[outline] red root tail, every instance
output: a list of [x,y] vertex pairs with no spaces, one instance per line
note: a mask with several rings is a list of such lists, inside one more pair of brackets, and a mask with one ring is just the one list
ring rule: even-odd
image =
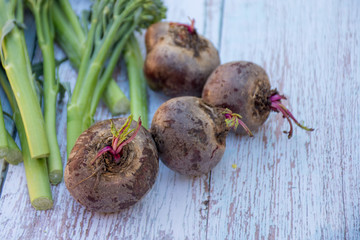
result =
[[286,97],[277,93],[275,93],[269,97],[269,99],[271,103],[270,107],[273,111],[282,113],[284,118],[286,118],[289,123],[290,126],[290,130],[288,131],[284,131],[284,133],[288,134],[288,138],[290,139],[292,137],[293,133],[293,128],[291,120],[293,120],[296,125],[307,131],[312,131],[315,129],[306,127],[298,122],[292,114],[281,102],[282,99],[286,99]]

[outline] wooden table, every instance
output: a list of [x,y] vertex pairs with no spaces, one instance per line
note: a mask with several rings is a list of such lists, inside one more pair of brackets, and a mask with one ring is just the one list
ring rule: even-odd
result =
[[[135,206],[116,214],[91,213],[72,199],[63,182],[53,187],[54,209],[46,211],[34,211],[29,202],[23,165],[7,166],[0,201],[0,239],[355,239],[360,239],[360,80],[360,0],[318,0],[314,1],[294,0],[188,0],[178,1],[166,0],[168,20],[188,22],[188,17],[195,18],[198,31],[210,39],[219,50],[222,63],[237,60],[248,60],[263,66],[269,74],[271,84],[288,97],[287,105],[298,119],[316,129],[310,134],[296,127],[294,137],[290,140],[281,132],[288,129],[288,125],[281,115],[273,113],[252,139],[230,135],[227,140],[227,148],[222,160],[208,175],[195,178],[184,177],[173,172],[160,163],[160,171],[154,188]],[[66,103],[58,106],[58,136],[62,156],[66,161]],[[67,62],[60,66],[60,80],[75,83],[77,74]],[[150,121],[158,106],[168,98],[149,90]],[[108,119],[110,115],[102,103],[96,115],[96,120]],[[126,74],[121,72],[116,79],[127,92]],[[88,5],[87,1],[73,1],[74,6],[78,10]],[[34,61],[38,61],[42,55],[37,48]],[[58,48],[57,57],[63,56]]]

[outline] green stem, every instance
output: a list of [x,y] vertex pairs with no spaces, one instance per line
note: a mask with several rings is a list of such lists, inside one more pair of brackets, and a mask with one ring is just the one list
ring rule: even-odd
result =
[[52,208],[53,203],[47,168],[46,159],[42,158],[36,159],[31,158],[29,146],[27,142],[27,138],[19,109],[17,106],[14,95],[8,82],[2,77],[0,77],[0,82],[6,94],[13,111],[13,117],[17,130],[20,139],[25,170],[29,195],[31,203],[34,208],[38,210],[46,210]]
[[143,67],[143,59],[139,45],[135,36],[132,33],[131,37],[127,43],[125,55],[124,55],[128,73],[130,97],[130,106],[131,114],[137,119],[141,117],[144,127],[148,129],[148,118],[147,95],[147,87],[146,80],[142,71]]
[[[73,10],[69,1],[67,0],[60,0],[59,2],[62,9],[71,26],[72,26],[73,32],[71,32],[71,33],[76,35],[78,40],[80,40],[79,45],[80,43],[80,47],[83,47],[82,43],[84,43],[86,38],[85,39],[85,34],[82,28],[78,18],[74,11]],[[83,50],[80,51],[83,52]]]
[[82,54],[82,46],[85,42],[85,36],[81,37],[82,38],[77,37],[77,34],[73,34],[74,30],[69,21],[58,4],[56,0],[52,9],[53,17],[53,21],[56,35],[56,39],[59,44],[64,51],[73,66],[78,69],[79,68]]
[[52,19],[50,15],[50,8],[52,4],[52,0],[28,0],[31,6],[30,8],[35,18],[38,41],[43,57],[43,72],[44,82],[43,86],[44,92],[44,113],[46,133],[50,149],[50,154],[47,160],[50,182],[55,185],[61,182],[63,173],[63,166],[59,147],[57,139],[56,126],[56,106],[59,84],[56,78],[55,73],[56,63],[55,65],[54,46],[54,36],[52,23]]
[[67,123],[67,155],[69,156],[70,153],[77,139],[83,131],[83,124],[81,115],[79,116],[75,116],[76,112],[77,109],[69,109],[68,107],[67,112],[68,112]]
[[25,171],[26,176],[29,195],[32,206],[37,210],[47,210],[52,208],[53,204],[52,195],[49,180],[47,167],[45,158],[37,159],[33,159],[31,158],[27,142],[25,137],[25,139],[20,139],[22,148]]
[[[2,64],[5,70],[15,96],[24,125],[26,135],[29,145],[29,150],[32,158],[38,158],[47,157],[49,154],[49,146],[47,140],[43,117],[36,93],[31,70],[31,66],[25,42],[24,32],[15,25],[11,31],[4,37],[1,46],[3,55],[2,56]],[[4,0],[0,0],[0,36],[4,35],[3,26],[10,21],[14,19],[14,13],[8,12],[9,3]]]
[[[17,165],[20,162],[22,162],[22,157],[21,152],[17,145],[11,136],[6,129],[5,124],[5,122],[3,116],[3,112],[1,104],[1,99],[0,102],[0,159],[3,159],[9,163],[13,165]],[[5,79],[7,78],[1,69],[0,74],[0,78]]]
[[[94,38],[96,31],[96,25],[98,21],[97,17],[94,12],[93,14],[95,15],[92,19],[92,23],[89,31],[85,45],[85,49],[82,53],[82,57],[80,61],[79,72],[78,70],[78,75],[73,93],[69,104],[73,106],[76,101],[72,99],[78,99],[80,94],[83,90],[82,87],[87,75],[88,68],[91,62],[91,55],[93,50]],[[97,67],[100,68],[100,66]],[[97,78],[97,76],[94,77]]]
[[9,164],[16,165],[23,161],[22,154],[22,153],[18,146],[15,142],[13,138],[11,137],[10,133],[7,132],[8,146],[8,147],[5,157],[4,155],[5,162],[6,160]]
[[124,114],[128,112],[130,107],[130,103],[128,99],[124,93],[120,89],[115,81],[110,80],[106,86],[105,90],[102,95],[102,99],[108,108],[112,115],[115,115]]

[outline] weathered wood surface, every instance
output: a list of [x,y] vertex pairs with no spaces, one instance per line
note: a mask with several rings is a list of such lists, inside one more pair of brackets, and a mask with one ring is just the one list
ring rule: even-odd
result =
[[[227,148],[223,159],[209,175],[196,178],[184,177],[171,171],[161,164],[158,179],[150,193],[136,205],[125,211],[115,214],[101,214],[88,212],[71,198],[63,183],[53,188],[54,209],[39,213],[30,206],[27,194],[25,174],[22,165],[9,167],[0,201],[0,239],[254,239],[360,239],[360,106],[360,45],[360,2],[356,0],[283,1],[279,0],[233,0],[167,1],[169,20],[187,22],[189,17],[195,17],[198,30],[213,41],[220,51],[222,64],[233,60],[247,60],[262,65],[269,74],[272,85],[289,97],[286,103],[297,117],[316,130],[310,134],[296,127],[294,137],[290,140],[281,132],[288,129],[287,122],[278,114],[273,113],[253,139],[231,135],[227,138]],[[58,108],[58,135],[62,156],[66,157],[66,108],[64,104]],[[158,106],[167,98],[149,90],[150,120]],[[76,73],[66,62],[60,69],[61,80],[75,83]],[[97,120],[111,117],[102,104],[96,116]],[[118,78],[120,85],[127,89],[125,73],[121,73]],[[81,8],[86,2],[76,2],[76,8]],[[232,164],[237,164],[237,169],[232,168]]]

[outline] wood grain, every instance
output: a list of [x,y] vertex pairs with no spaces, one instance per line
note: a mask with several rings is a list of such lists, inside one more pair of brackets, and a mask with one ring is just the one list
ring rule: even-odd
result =
[[[227,239],[360,239],[360,140],[360,47],[360,2],[356,0],[283,1],[279,0],[232,0],[172,1],[166,0],[168,21],[188,22],[188,17],[195,17],[198,31],[208,37],[219,49],[222,63],[237,60],[251,61],[263,66],[269,75],[272,86],[287,96],[288,100],[284,102],[298,119],[316,130],[310,134],[295,126],[294,136],[290,141],[282,131],[288,129],[288,123],[278,114],[272,113],[266,123],[251,139],[230,134],[227,140],[227,148],[223,159],[210,174],[197,178],[189,178],[176,174],[161,164],[158,178],[153,189],[136,205],[117,214],[102,214],[89,212],[72,199],[63,183],[52,188],[54,199],[54,209],[42,212],[33,210],[28,199],[25,175],[22,165],[9,167],[0,202],[0,239]],[[66,101],[58,106],[58,136],[62,157],[66,157]],[[149,90],[149,120],[167,97]],[[68,81],[74,86],[77,74],[67,62],[59,68],[61,81]],[[117,80],[124,90],[128,90],[124,65],[120,63],[120,68],[117,72]],[[112,117],[101,103],[95,119],[100,120]],[[84,1],[72,1],[78,12],[89,3]],[[41,59],[41,54],[37,50],[35,60]],[[57,49],[57,57],[62,56],[61,50]]]
[[[299,120],[304,120],[306,124],[316,128],[315,132],[310,134],[296,128],[294,137],[289,141],[280,131],[288,129],[287,122],[273,112],[264,126],[253,139],[239,138],[232,135],[228,140],[228,147],[223,160],[212,172],[209,208],[209,224],[208,235],[220,239],[360,239],[359,204],[359,149],[355,147],[359,142],[359,57],[359,1],[318,1],[314,2],[292,1],[248,1],[234,2],[226,1],[224,11],[221,57],[224,62],[241,59],[249,60],[264,66],[269,75],[272,85],[289,97],[287,104]],[[230,166],[235,162],[239,167],[234,171]],[[236,34],[230,34],[237,30]]]

